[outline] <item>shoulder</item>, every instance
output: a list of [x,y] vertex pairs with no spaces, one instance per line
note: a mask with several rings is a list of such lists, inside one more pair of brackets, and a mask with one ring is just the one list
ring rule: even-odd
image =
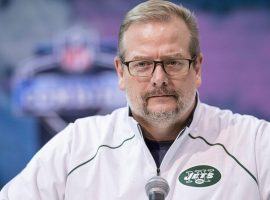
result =
[[97,150],[101,146],[106,145],[111,146],[115,146],[119,145],[123,141],[130,137],[128,130],[130,129],[126,125],[125,120],[128,120],[128,108],[122,108],[114,110],[111,114],[101,116],[92,116],[78,119],[73,123],[69,124],[64,130],[59,133],[44,146],[36,156],[37,157],[43,160],[50,160],[55,156],[59,162],[64,159],[67,171],[69,171],[80,164],[82,162],[89,159],[89,155],[93,155]]
[[235,113],[234,113],[230,110],[224,110],[214,106],[207,105],[202,103],[201,106],[201,113],[203,120],[201,121],[205,122],[203,124],[211,123],[215,128],[220,129],[232,128],[236,128],[240,131],[239,132],[243,131],[243,130],[248,132],[253,131],[251,132],[256,132],[263,126],[269,126],[270,124],[270,123],[264,120],[262,120],[250,115],[246,115]]
[[84,141],[86,141],[90,144],[97,144],[121,137],[121,133],[123,132],[118,130],[124,127],[121,125],[125,124],[125,120],[127,120],[128,116],[128,108],[120,108],[115,110],[111,113],[106,115],[99,115],[82,118],[78,119],[72,124],[71,125],[71,131],[73,136],[72,141],[77,144],[82,143],[83,145]]
[[120,120],[125,120],[126,117],[127,119],[128,113],[128,108],[126,107],[122,107],[124,108],[119,108],[115,110],[111,113],[106,115],[99,115],[91,116],[83,118],[78,119],[74,122],[74,126],[79,126],[83,127],[91,125],[100,126],[102,123],[102,127],[104,127],[105,123],[107,125],[111,125],[109,124],[114,123]]
[[132,134],[126,122],[128,119],[128,108],[121,108],[114,111],[110,114],[102,116],[93,116],[79,119],[74,122],[71,126],[71,138],[70,152],[71,163],[72,167],[76,166],[84,160],[88,159],[90,155],[94,154],[100,146],[117,146],[132,135]]
[[244,145],[252,147],[262,134],[266,136],[263,137],[270,137],[270,123],[264,120],[259,119],[253,116],[247,115],[243,115],[233,112],[229,110],[224,110],[214,106],[210,106],[206,104],[200,103],[197,114],[196,118],[197,122],[193,130],[193,136],[201,136],[213,143],[220,143],[232,146],[237,145]]
[[121,124],[124,124],[128,117],[128,108],[120,108],[115,110],[111,113],[106,115],[99,115],[83,118],[76,120],[72,126],[73,131],[78,135],[82,136],[86,136],[101,137],[108,132],[114,132],[114,130],[118,128]]

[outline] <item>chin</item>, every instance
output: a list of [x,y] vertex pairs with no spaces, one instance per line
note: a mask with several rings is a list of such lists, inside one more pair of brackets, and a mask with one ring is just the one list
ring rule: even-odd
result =
[[148,106],[146,109],[149,111],[147,112],[159,113],[174,112],[178,110],[179,110],[177,106],[175,105],[155,105],[153,106]]
[[176,120],[178,115],[179,115],[179,109],[175,107],[175,108],[171,109],[173,108],[167,109],[163,108],[155,109],[146,109],[144,113],[146,118],[151,121],[154,122],[159,122],[172,121]]

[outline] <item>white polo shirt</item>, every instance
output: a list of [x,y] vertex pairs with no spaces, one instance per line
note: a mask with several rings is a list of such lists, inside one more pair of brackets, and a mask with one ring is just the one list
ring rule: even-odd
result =
[[[112,199],[127,200],[148,199],[144,190],[145,185],[150,178],[156,175],[157,168],[154,160],[144,141],[137,122],[128,115],[128,108],[120,108],[109,115],[89,117],[78,120],[59,133],[36,154],[26,168],[3,188],[0,194],[0,200],[37,200],[41,199],[60,200],[105,200]],[[245,199],[252,200],[270,200],[270,123],[251,116],[245,116],[237,114],[198,102],[191,125],[184,130],[177,138],[167,152],[160,166],[161,176],[167,180],[170,187],[170,191],[166,199],[211,200]]]

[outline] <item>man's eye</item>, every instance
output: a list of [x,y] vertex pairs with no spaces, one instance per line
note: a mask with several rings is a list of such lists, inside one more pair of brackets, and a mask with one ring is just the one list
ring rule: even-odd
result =
[[168,60],[170,61],[166,61],[166,65],[169,66],[181,66],[185,64],[184,61],[180,60]]
[[151,65],[151,62],[147,61],[140,61],[135,64],[137,68],[138,67],[147,67]]
[[177,61],[173,60],[169,61],[167,61],[166,64],[169,65],[177,65]]

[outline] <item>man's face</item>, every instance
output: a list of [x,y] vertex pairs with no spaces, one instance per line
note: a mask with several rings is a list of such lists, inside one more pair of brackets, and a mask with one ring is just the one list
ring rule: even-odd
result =
[[[131,76],[128,71],[127,66],[121,64],[119,58],[115,58],[115,64],[119,79],[119,83],[120,89],[125,90],[128,102],[133,114],[134,115],[142,118],[147,121],[153,121],[160,122],[165,120],[169,120],[172,122],[177,121],[189,111],[191,110],[194,103],[196,91],[201,83],[201,66],[202,58],[200,54],[197,59],[197,63],[194,67],[192,63],[190,70],[183,76],[175,76],[173,77],[166,74],[160,65],[157,66],[152,76],[147,78],[141,77]],[[189,51],[190,33],[185,23],[181,19],[173,18],[167,22],[158,22],[136,23],[131,25],[125,33],[123,39],[123,48],[125,52],[125,61],[129,61],[141,59],[152,60],[162,60],[182,58],[192,59]]]

